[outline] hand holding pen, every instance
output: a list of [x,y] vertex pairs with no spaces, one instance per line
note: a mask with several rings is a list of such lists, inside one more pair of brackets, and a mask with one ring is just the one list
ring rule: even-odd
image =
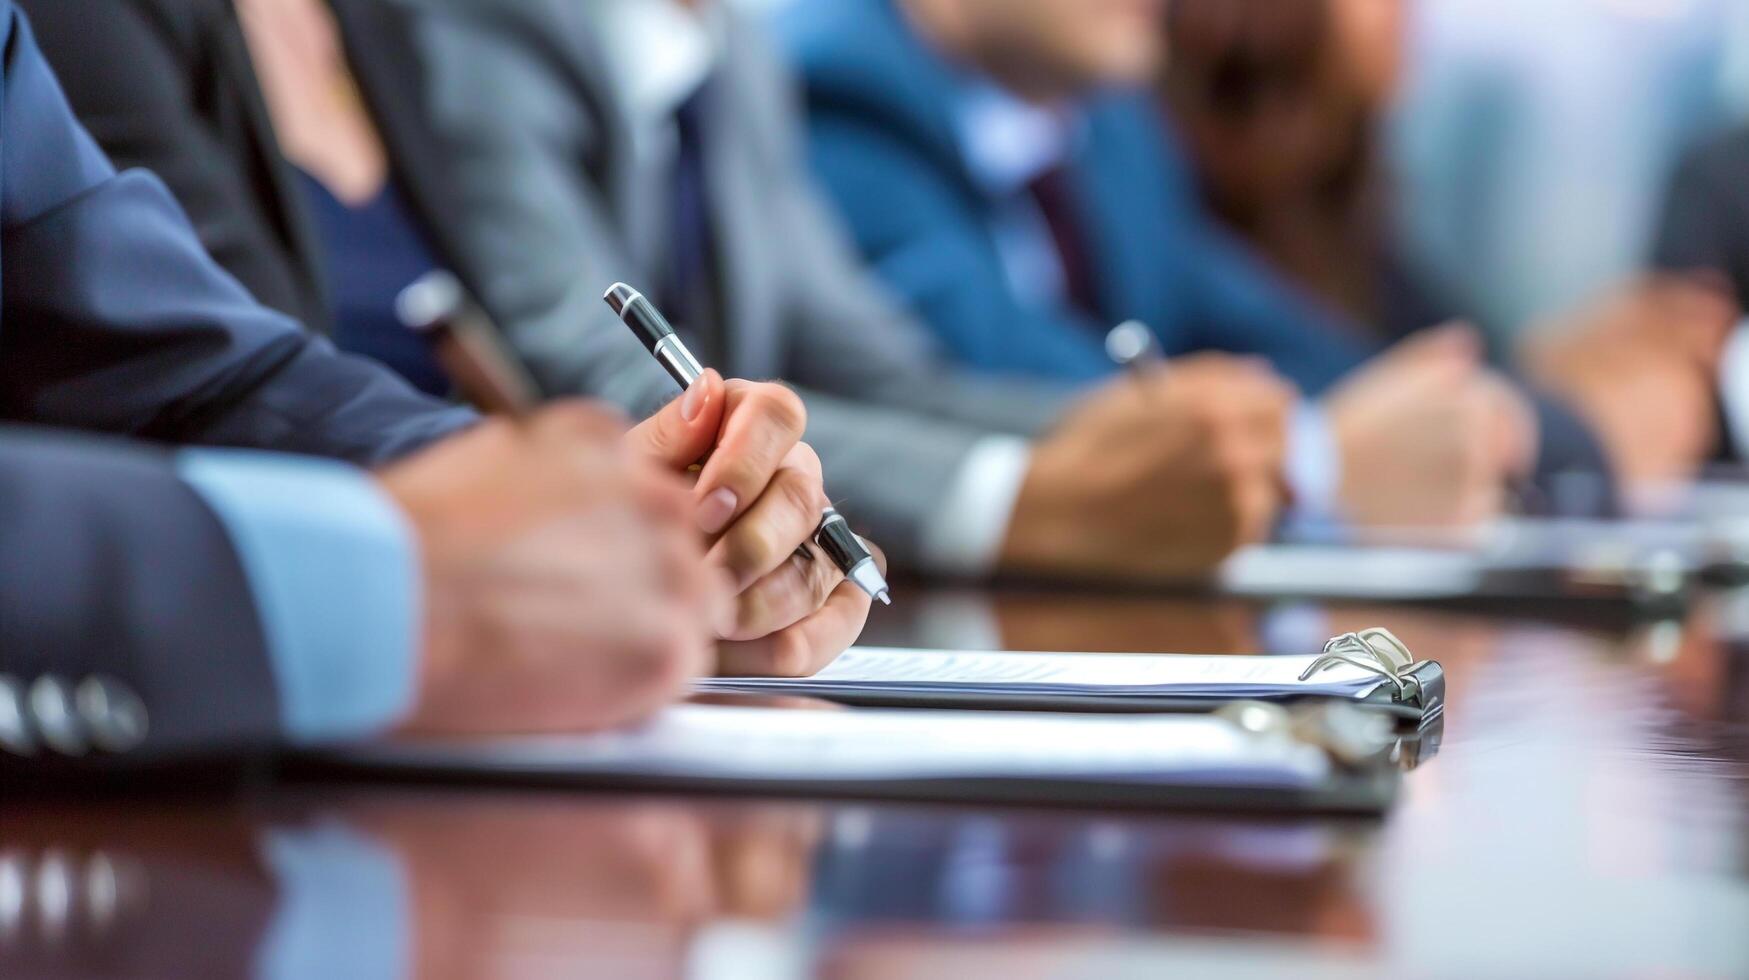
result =
[[[869,597],[845,582],[838,568],[810,552],[806,561],[791,557],[792,548],[809,537],[826,502],[817,459],[801,440],[806,414],[793,393],[776,385],[729,381],[707,371],[687,393],[626,434],[625,445],[673,472],[683,472],[704,455],[711,459],[697,471],[691,519],[707,539],[710,565],[727,570],[736,594],[731,614],[717,625],[721,672],[751,674],[811,674],[855,640],[869,611]],[[411,288],[401,300],[402,320],[428,337],[448,372],[476,403],[514,417],[527,418],[539,389],[518,364],[483,310],[448,276],[432,276]]]
[[[629,285],[616,282],[603,298],[683,390],[689,390],[706,372],[665,318],[649,300]],[[814,542],[849,580],[869,596],[891,605],[889,588],[872,554],[839,513],[828,504],[823,507]]]

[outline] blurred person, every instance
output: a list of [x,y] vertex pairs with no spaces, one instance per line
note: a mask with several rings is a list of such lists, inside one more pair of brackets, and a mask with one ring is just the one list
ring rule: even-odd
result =
[[[1200,576],[1240,544],[1267,536],[1280,507],[1279,470],[1290,392],[1266,367],[1216,355],[1177,365],[1173,371],[1085,392],[1064,384],[981,378],[944,367],[922,329],[897,310],[858,261],[809,180],[801,157],[790,83],[758,25],[725,4],[620,0],[583,4],[545,0],[425,0],[418,7],[426,106],[458,179],[446,202],[465,234],[457,240],[484,300],[548,390],[602,394],[638,415],[663,396],[669,382],[600,301],[601,284],[619,280],[645,284],[702,354],[736,374],[792,381],[809,409],[810,435],[847,515],[871,531],[898,563],[924,572],[981,577],[993,574],[1154,581]],[[394,39],[373,34],[356,45],[361,56],[387,48]]]
[[[745,377],[787,377],[803,386],[812,435],[835,485],[852,490],[841,509],[903,562],[936,571],[981,575],[995,569],[1062,575],[1174,578],[1197,574],[1270,528],[1278,506],[1276,438],[1270,420],[1285,411],[1285,393],[1265,370],[1216,358],[1189,365],[1145,396],[1124,385],[1082,402],[1060,385],[976,384],[933,368],[924,339],[869,287],[791,160],[782,85],[758,39],[724,48],[721,120],[695,109],[687,117],[710,130],[710,159],[678,168],[649,165],[644,127],[621,120],[645,67],[660,81],[680,64],[673,109],[704,79],[685,72],[712,66],[711,34],[683,7],[680,34],[630,38],[659,56],[615,75],[597,47],[597,35],[636,22],[641,2],[570,6],[529,0],[407,5],[374,0],[196,0],[107,0],[75,10],[52,0],[33,0],[51,56],[64,53],[74,105],[117,158],[158,169],[193,212],[213,251],[239,275],[320,326],[324,306],[304,284],[320,280],[324,250],[353,279],[372,279],[373,321],[387,321],[389,297],[425,264],[401,260],[431,251],[480,297],[548,392],[600,395],[643,417],[668,397],[672,384],[600,300],[604,285],[619,280],[645,284],[690,333],[695,351]],[[297,232],[310,194],[388,214],[395,235],[361,212],[318,235]],[[1156,429],[1163,435],[1149,452],[1111,459]],[[704,167],[720,190],[704,202]],[[725,13],[737,37],[750,30]]]
[[[399,82],[418,76],[405,13],[377,0],[340,0],[332,9],[317,0],[99,0],[78,6],[30,0],[20,6],[37,22],[45,54],[61,67],[72,107],[118,165],[150,168],[164,177],[218,261],[267,303],[437,389],[445,387],[420,338],[400,324],[393,305],[401,290],[432,269],[451,267],[457,229],[445,202],[454,192],[443,148],[432,144],[419,122],[418,91]],[[733,616],[712,625],[726,641],[721,667],[733,671],[811,673],[847,645],[866,611],[828,561],[801,564],[787,559],[814,529],[824,500],[817,456],[799,441],[806,410],[782,387],[713,380],[683,406],[708,409],[721,423],[721,438],[703,437],[700,419],[657,429],[641,448],[678,473],[714,447],[714,463],[696,481],[693,521],[712,545],[712,562],[729,569],[738,594]],[[382,42],[372,45],[371,74],[354,76],[340,24]]]
[[[1300,0],[1268,4],[1252,0],[1181,0],[1170,7],[1166,32],[1173,49],[1161,85],[1209,207],[1275,268],[1326,302],[1389,336],[1469,313],[1438,293],[1395,231],[1379,133],[1401,77],[1404,26],[1402,0]],[[1734,312],[1705,282],[1654,278],[1624,285],[1609,296],[1525,332],[1521,365],[1533,378],[1573,407],[1597,434],[1616,474],[1629,484],[1689,479],[1714,448],[1716,427],[1709,389],[1720,337]]]
[[[118,175],[72,115],[22,16],[9,1],[0,5],[0,316],[8,348],[0,368],[0,760],[9,785],[74,769],[339,742],[393,732],[596,728],[647,714],[707,666],[717,628],[730,618],[731,594],[685,524],[694,504],[672,473],[720,438],[751,443],[750,452],[723,445],[699,478],[702,486],[783,487],[779,496],[824,499],[800,441],[802,415],[739,410],[771,396],[766,386],[727,385],[714,375],[627,437],[618,417],[590,406],[557,406],[525,424],[487,423],[416,394],[381,368],[344,356],[258,304],[211,261],[160,181],[138,170]],[[866,612],[866,600],[821,598],[825,575],[787,570],[749,587],[769,617],[826,604],[800,622],[746,645],[753,658],[848,646]],[[272,450],[304,456],[188,450],[173,455],[147,444]],[[783,523],[760,514],[754,537],[777,538]],[[813,482],[780,473],[794,456]]]
[[[1694,148],[1681,165],[1668,190],[1658,235],[1652,249],[1651,264],[1656,268],[1678,273],[1710,275],[1726,287],[1739,309],[1749,309],[1749,185],[1749,129],[1739,129]],[[1716,353],[1716,373],[1708,370],[1704,377],[1718,379],[1718,415],[1724,435],[1717,443],[1718,459],[1740,462],[1749,457],[1749,342],[1749,331],[1738,325],[1723,341]]]
[[1179,151],[1161,125],[1148,90],[1162,59],[1161,2],[1040,0],[1001,4],[969,0],[848,0],[793,6],[781,19],[806,82],[815,169],[836,199],[866,257],[957,358],[972,368],[1078,380],[1102,378],[1113,371],[1102,341],[1112,325],[1132,318],[1150,326],[1168,355],[1208,350],[1263,356],[1317,401],[1297,413],[1286,476],[1303,511],[1364,526],[1468,526],[1499,513],[1508,483],[1535,473],[1546,489],[1564,472],[1602,473],[1597,447],[1577,421],[1547,399],[1532,399],[1484,367],[1478,337],[1459,327],[1427,332],[1385,351],[1384,337],[1342,317],[1298,287],[1288,285],[1207,219]]
[[1395,242],[1380,143],[1381,117],[1395,95],[1402,72],[1402,0],[1288,0],[1281,2],[1186,0],[1167,7],[1166,36],[1170,48],[1160,88],[1203,200],[1219,219],[1281,274],[1384,340],[1457,316]]

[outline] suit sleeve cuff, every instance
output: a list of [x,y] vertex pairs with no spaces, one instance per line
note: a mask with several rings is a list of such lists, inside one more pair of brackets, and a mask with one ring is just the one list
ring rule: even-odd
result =
[[1031,443],[1021,437],[991,436],[978,441],[966,456],[945,497],[926,522],[921,558],[928,571],[964,577],[984,577],[995,570],[1032,457]]
[[367,474],[339,463],[258,453],[203,451],[180,454],[178,471],[218,515],[239,555],[261,618],[280,695],[286,737],[293,745],[313,745],[358,739],[379,733],[410,710],[416,677],[416,647],[420,610],[420,577],[413,531],[392,501]]

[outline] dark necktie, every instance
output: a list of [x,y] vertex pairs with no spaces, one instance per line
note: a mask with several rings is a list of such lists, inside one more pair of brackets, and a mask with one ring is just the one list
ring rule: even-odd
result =
[[720,281],[706,157],[704,106],[708,91],[708,85],[688,99],[676,113],[677,147],[672,176],[671,223],[666,287],[663,291],[663,305],[675,315],[677,326],[691,335],[700,347],[699,354],[720,361],[719,298]]
[[1065,298],[1071,305],[1085,313],[1098,314],[1098,302],[1091,255],[1084,229],[1081,208],[1067,170],[1057,166],[1035,179],[1029,187],[1048,226],[1064,272]]

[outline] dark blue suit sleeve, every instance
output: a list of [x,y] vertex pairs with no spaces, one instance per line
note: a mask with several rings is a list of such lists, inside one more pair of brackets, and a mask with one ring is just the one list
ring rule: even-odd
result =
[[[147,709],[148,739],[126,756],[131,762],[270,746],[280,726],[272,668],[245,574],[220,523],[191,488],[178,479],[169,460],[149,450],[0,427],[0,672],[25,689],[49,675],[71,690],[93,676],[112,678],[138,694]],[[37,771],[65,760],[49,752],[29,764]],[[0,769],[23,761],[0,751]]]
[[[957,362],[980,369],[1076,381],[1098,379],[1114,371],[1101,342],[1110,324],[1067,308],[1042,308],[1017,297],[986,216],[975,209],[956,169],[930,158],[914,144],[883,131],[880,120],[865,121],[821,98],[810,124],[809,152],[817,173],[844,214],[858,244],[888,286],[931,327]],[[1310,393],[1318,394],[1373,353],[1372,348],[1315,311],[1316,304],[1286,288],[1241,247],[1186,208],[1173,212],[1156,188],[1143,199],[1161,211],[1118,200],[1110,208],[1151,214],[1151,241],[1159,247],[1145,253],[1097,255],[1106,275],[1125,275],[1148,286],[1127,292],[1153,295],[1158,300],[1126,311],[1154,325],[1170,354],[1217,350],[1267,357]],[[1123,194],[1123,188],[1095,187],[1095,194]]]
[[335,457],[366,464],[394,458],[467,424],[471,417],[424,398],[377,365],[340,355],[326,343],[259,305],[206,255],[181,210],[156,178],[139,171],[118,176],[74,118],[20,14],[7,3],[0,7],[0,57],[0,311],[0,419],[96,430],[176,443],[252,447]]

